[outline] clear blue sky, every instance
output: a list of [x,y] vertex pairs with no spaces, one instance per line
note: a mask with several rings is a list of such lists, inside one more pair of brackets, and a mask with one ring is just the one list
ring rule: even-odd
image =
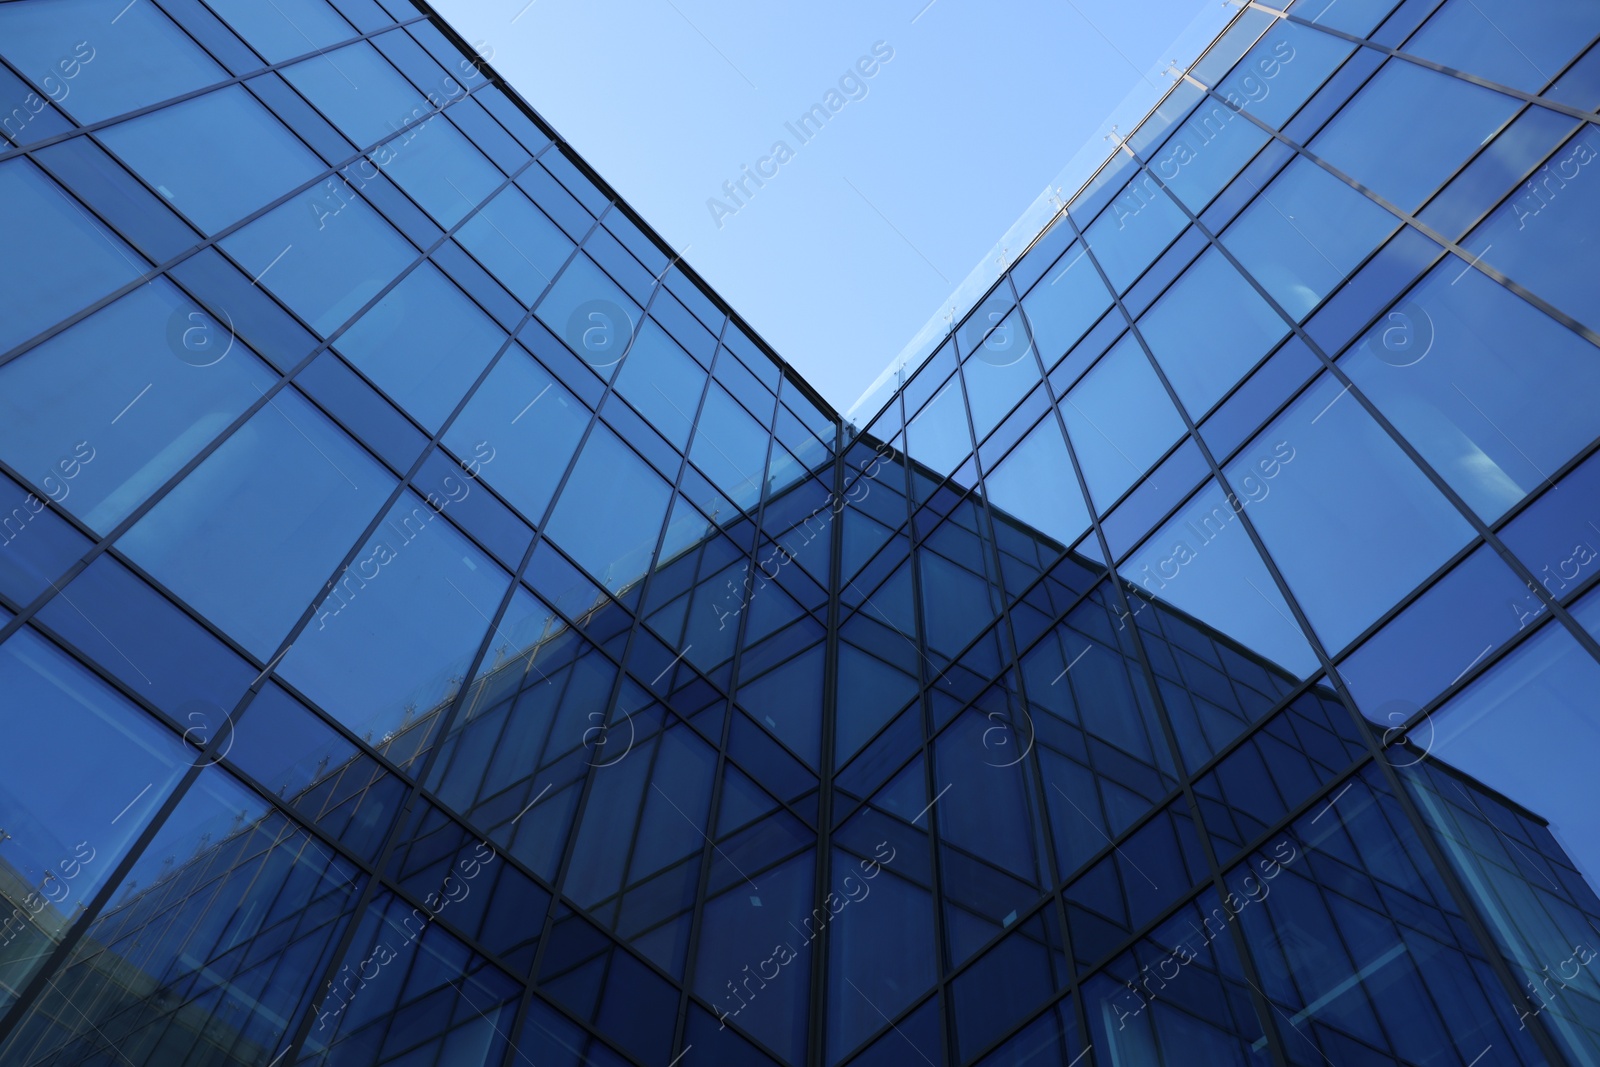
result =
[[[1226,19],[1216,0],[1157,0],[1139,5],[1071,0],[897,0],[872,5],[825,0],[790,5],[712,0],[436,0],[435,7],[469,42],[487,42],[495,68],[679,251],[765,339],[841,410],[848,408],[1086,142],[1099,141],[1102,123],[1145,73],[1160,86],[1171,43],[1203,10]],[[894,53],[808,144],[786,130],[881,41]],[[780,139],[795,152],[719,229],[706,202],[728,182],[769,154]]]

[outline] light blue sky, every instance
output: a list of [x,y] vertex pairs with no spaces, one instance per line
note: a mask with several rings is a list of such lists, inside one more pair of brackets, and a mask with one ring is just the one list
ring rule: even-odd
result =
[[[471,43],[485,42],[494,66],[656,228],[768,341],[842,411],[851,405],[1086,142],[1104,156],[1103,121],[1138,83],[1153,95],[1175,39],[1200,14],[1221,24],[1231,10],[1213,0],[1155,0],[1139,5],[1071,0],[898,0],[870,5],[826,0],[784,6],[743,0],[436,0],[435,6]],[[786,130],[881,41],[894,53],[808,144]],[[729,182],[767,156],[781,139],[795,152],[720,228],[707,204]]]

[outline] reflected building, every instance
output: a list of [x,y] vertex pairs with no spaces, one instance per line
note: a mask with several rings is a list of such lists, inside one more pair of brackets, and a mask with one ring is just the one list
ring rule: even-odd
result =
[[1600,12],[1557,0],[1527,19],[1474,0],[1245,8],[955,325],[897,360],[881,391],[842,416],[825,403],[434,13],[400,0],[15,1],[0,13],[1,224],[25,254],[0,263],[0,899],[0,1064],[834,1065],[1600,1062],[1600,844],[1587,788],[1600,683],[1595,284],[1585,259],[1599,230]]

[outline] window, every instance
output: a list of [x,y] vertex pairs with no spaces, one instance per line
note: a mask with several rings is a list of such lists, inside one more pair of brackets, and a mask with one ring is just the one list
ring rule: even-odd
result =
[[107,533],[255,402],[277,377],[214,316],[202,310],[163,278],[131,293],[0,369],[0,454],[55,502],[101,533]]
[[1278,303],[1297,319],[1303,318],[1364,259],[1398,223],[1388,212],[1307,160],[1298,157],[1242,214],[1221,238],[1248,271],[1256,277]]
[[126,4],[124,0],[53,0],[47,3],[0,3],[0,51],[48,97],[84,124],[102,121],[192,91],[229,77],[152,3]]
[[1061,411],[1094,502],[1101,511],[1107,509],[1184,434],[1184,424],[1141,347],[1130,335],[1116,345],[1061,402]]
[[[1472,528],[1359,405],[1331,376],[1323,376],[1232,462],[1225,471],[1235,492],[1249,498],[1252,477],[1260,486],[1246,512],[1330,653],[1341,649],[1468,541]],[[1266,480],[1255,458],[1270,451],[1280,465],[1278,476]]]
[[438,430],[505,340],[505,333],[430,262],[423,262],[355,322],[337,341],[335,347],[429,430]]
[[596,426],[581,454],[548,525],[549,536],[610,592],[619,592],[647,573],[671,493],[669,487],[615,435],[602,426]]
[[572,250],[572,243],[518,188],[505,188],[457,231],[457,240],[504,283],[525,305],[531,306],[553,279]]
[[323,170],[322,164],[278,119],[241,87],[233,86],[121,123],[96,135],[138,174],[208,234],[212,234],[302,184]]
[[117,546],[264,662],[270,660],[293,624],[313,601],[394,486],[394,479],[373,459],[292,389],[278,394],[120,539]]
[[0,227],[14,253],[0,257],[0,353],[9,349],[141,275],[146,265],[141,257],[97,221],[29,161],[16,159],[0,164]]
[[[355,36],[356,31],[323,0],[272,0],[264,4],[254,0],[211,0],[210,6],[270,63],[278,63],[297,56],[318,51]],[[331,57],[323,56],[318,60],[333,64]]]

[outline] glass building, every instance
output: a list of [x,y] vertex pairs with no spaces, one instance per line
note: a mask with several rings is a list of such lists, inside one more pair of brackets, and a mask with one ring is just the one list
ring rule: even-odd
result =
[[1297,0],[1284,11],[1250,3],[957,325],[848,419],[833,411],[431,11],[405,0],[10,0],[0,17],[0,1065],[605,1065],[1591,1065],[1600,1063],[1600,823],[1592,781],[1600,740],[1600,7],[1591,0]]

